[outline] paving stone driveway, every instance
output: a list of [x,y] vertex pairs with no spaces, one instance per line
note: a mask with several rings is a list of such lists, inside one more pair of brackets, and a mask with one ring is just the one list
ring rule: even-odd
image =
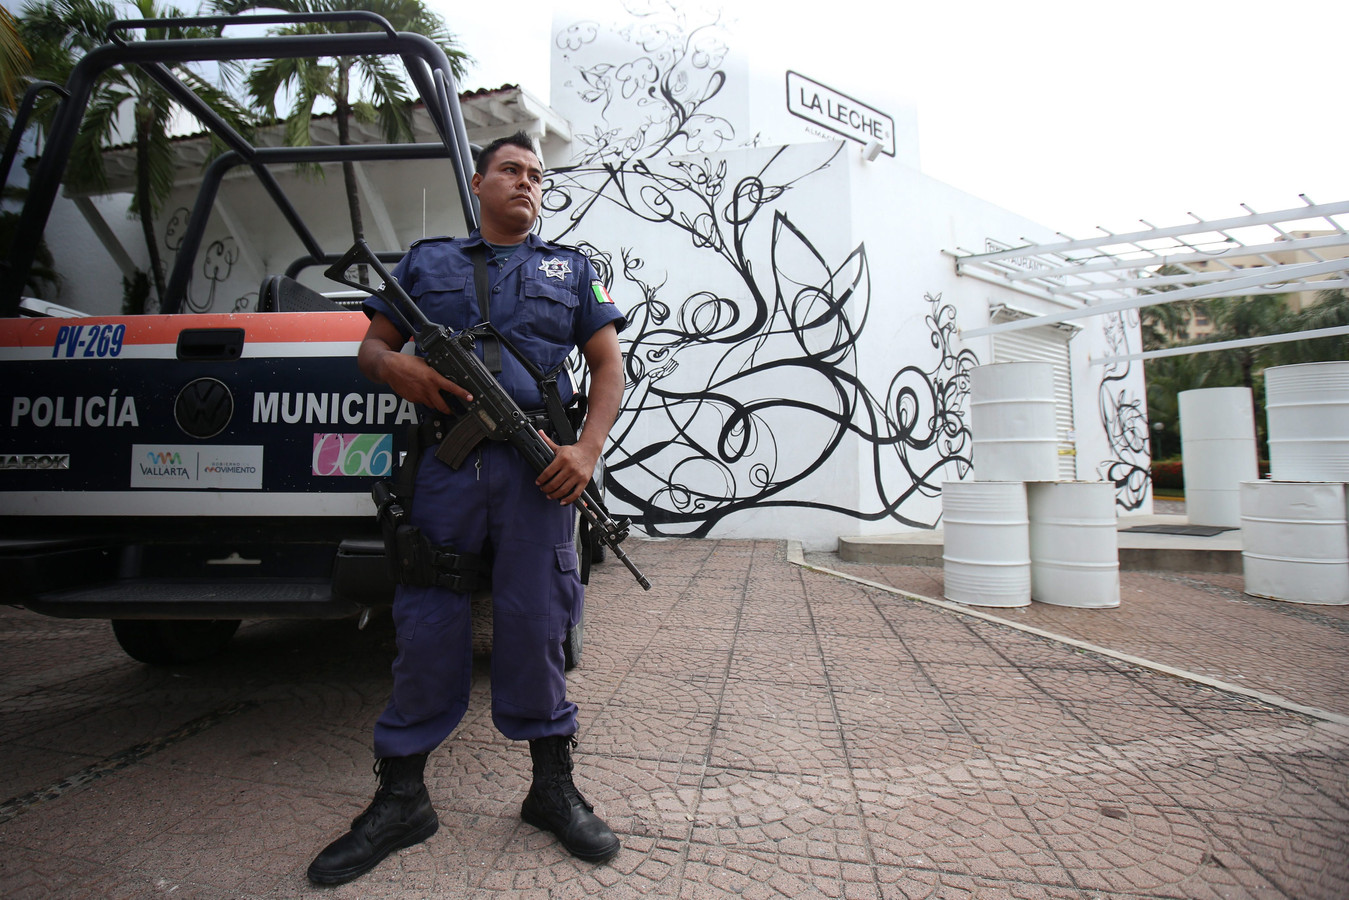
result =
[[1349,898],[1349,727],[1335,720],[1295,712],[790,563],[781,541],[634,541],[631,551],[654,585],[644,593],[612,562],[593,573],[583,665],[572,674],[571,691],[583,709],[578,781],[623,839],[626,848],[610,865],[595,867],[562,855],[554,840],[517,819],[529,772],[527,750],[503,740],[491,727],[483,665],[466,723],[432,758],[427,777],[443,828],[425,844],[400,852],[351,886],[317,890],[303,876],[310,858],[367,802],[371,789],[369,731],[386,698],[393,643],[386,617],[359,633],[351,623],[246,622],[228,654],[206,665],[154,670],[123,657],[105,623],[54,620],[0,607],[0,896],[7,898],[549,897],[790,898]]

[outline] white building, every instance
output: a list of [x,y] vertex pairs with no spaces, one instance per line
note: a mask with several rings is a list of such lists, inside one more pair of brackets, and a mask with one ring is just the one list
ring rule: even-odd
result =
[[[969,370],[978,364],[1025,359],[1055,363],[1061,479],[1114,482],[1120,512],[1151,512],[1142,366],[1136,362],[1092,366],[1090,359],[1138,351],[1137,313],[1125,312],[962,340],[960,331],[1081,305],[1079,300],[1037,296],[957,273],[956,257],[1054,239],[1053,231],[927,177],[917,167],[915,113],[838,91],[803,58],[799,69],[758,72],[738,50],[736,36],[719,25],[647,18],[639,30],[631,22],[565,21],[556,24],[550,104],[513,87],[463,96],[470,141],[479,145],[522,127],[537,139],[550,172],[542,236],[590,248],[631,322],[622,335],[630,383],[607,457],[612,505],[650,534],[799,539],[809,549],[834,547],[839,536],[934,528],[940,520],[942,482],[977,477],[969,424]],[[193,277],[187,308],[202,313],[252,309],[263,276],[284,271],[304,250],[250,176],[242,172],[225,180]],[[367,238],[376,249],[398,249],[423,236],[463,232],[458,196],[442,159],[358,166]],[[121,306],[117,269],[84,264],[89,237],[59,230],[48,233],[71,298],[90,313],[115,314]],[[335,247],[350,237],[340,175],[335,170],[320,181],[284,172],[285,190]],[[181,141],[183,179],[157,228],[168,261],[199,182],[205,142]],[[81,204],[124,267],[146,265],[137,227],[109,212],[116,203]],[[316,269],[300,278],[327,290]]]

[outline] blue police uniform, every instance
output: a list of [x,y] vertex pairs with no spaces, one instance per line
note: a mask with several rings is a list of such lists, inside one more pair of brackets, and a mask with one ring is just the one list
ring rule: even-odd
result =
[[[534,483],[536,475],[508,443],[483,441],[455,471],[428,451],[420,459],[410,518],[434,545],[451,546],[460,553],[492,554],[493,649],[491,665],[493,721],[502,734],[513,741],[574,734],[576,706],[566,698],[563,645],[567,631],[580,619],[583,595],[573,531],[575,510],[547,498]],[[467,710],[473,665],[470,595],[440,588],[400,585],[393,606],[397,638],[393,695],[375,727],[375,755],[383,759],[430,752],[454,730]],[[544,373],[563,366],[558,386],[565,403],[575,391],[564,363],[568,355],[611,321],[621,330],[626,319],[602,291],[591,290],[600,281],[588,259],[580,251],[530,235],[503,264],[488,264],[491,323]],[[482,323],[470,250],[487,244],[476,230],[466,238],[438,238],[416,242],[391,273],[431,320],[457,331]],[[499,381],[526,412],[545,406],[538,385],[522,364],[503,347]],[[381,299],[372,297],[364,304],[368,315],[379,312],[400,323]]]

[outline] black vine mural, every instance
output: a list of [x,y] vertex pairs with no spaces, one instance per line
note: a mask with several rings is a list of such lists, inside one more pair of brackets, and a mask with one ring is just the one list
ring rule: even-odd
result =
[[[1115,458],[1102,461],[1097,468],[1102,479],[1113,483],[1116,489],[1116,504],[1126,510],[1136,510],[1142,507],[1148,495],[1149,475],[1149,449],[1146,412],[1141,396],[1132,393],[1125,384],[1130,374],[1131,362],[1125,361],[1108,363],[1098,389],[1101,423]],[[1137,313],[1130,311],[1131,323],[1119,311],[1106,316],[1103,325],[1108,348],[1107,356],[1129,355],[1128,333],[1130,325],[1137,331]]]
[[[218,287],[227,280],[239,258],[239,250],[234,237],[227,237],[211,242],[203,255],[201,275],[210,284],[205,298],[194,298],[190,281],[187,287],[181,311],[193,313],[205,313],[213,310],[216,303]],[[180,250],[190,214],[188,208],[180,207],[170,217],[165,226],[165,246],[176,254]],[[252,308],[257,293],[250,293],[233,299],[230,312],[243,312]]]
[[[634,508],[634,518],[651,534],[703,536],[734,513],[776,507],[829,511],[865,520],[890,519],[912,527],[934,528],[940,510],[930,504],[926,519],[904,509],[915,496],[936,498],[943,480],[957,480],[969,472],[972,448],[965,407],[974,353],[955,349],[954,307],[928,295],[925,322],[936,362],[902,365],[882,375],[860,375],[857,344],[865,339],[873,290],[865,243],[831,261],[786,207],[791,194],[838,163],[839,145],[790,146],[714,159],[704,154],[757,144],[737,137],[730,121],[715,113],[713,102],[726,84],[726,42],[718,22],[692,28],[676,9],[657,13],[631,11],[634,22],[617,33],[631,50],[628,59],[574,65],[573,86],[603,124],[577,138],[584,148],[578,163],[553,171],[545,191],[546,236],[577,244],[588,217],[620,215],[649,234],[657,227],[664,247],[675,241],[705,257],[696,274],[662,269],[660,251],[625,244],[614,255],[581,243],[617,296],[641,298],[629,311],[631,325],[624,335],[628,385],[607,466],[609,494]],[[861,473],[871,502],[836,496],[835,453],[851,435],[867,448],[870,469]],[[583,21],[556,35],[557,47],[567,55],[584,49],[601,35],[599,24]]]

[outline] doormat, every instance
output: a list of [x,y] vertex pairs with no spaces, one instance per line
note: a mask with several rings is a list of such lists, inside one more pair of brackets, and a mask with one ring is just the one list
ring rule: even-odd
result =
[[1154,524],[1155,525],[1144,525],[1121,529],[1122,532],[1135,533],[1144,533],[1167,534],[1195,536],[1215,536],[1228,531],[1236,530],[1236,527],[1215,526]]

